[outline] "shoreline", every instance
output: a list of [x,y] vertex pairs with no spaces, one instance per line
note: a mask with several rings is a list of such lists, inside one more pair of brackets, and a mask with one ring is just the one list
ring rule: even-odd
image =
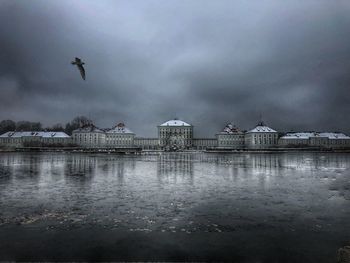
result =
[[112,149],[106,148],[88,148],[56,147],[58,148],[50,147],[24,147],[20,148],[16,148],[0,149],[0,153],[11,152],[50,152],[73,153],[90,153],[113,154],[127,154],[162,153],[220,153],[224,153],[234,153],[238,154],[243,153],[278,153],[301,152],[326,153],[350,153],[350,149],[329,149],[325,148],[321,149],[313,148],[284,148],[262,149],[221,149],[191,150],[175,151],[153,150],[144,150],[140,148],[116,148]]

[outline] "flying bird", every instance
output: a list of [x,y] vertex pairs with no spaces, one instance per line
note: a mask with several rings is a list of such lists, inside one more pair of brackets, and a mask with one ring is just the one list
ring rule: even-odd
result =
[[75,57],[75,61],[72,61],[71,63],[72,65],[76,65],[78,68],[83,79],[84,81],[85,79],[85,70],[83,66],[85,63],[81,61],[81,59],[77,57]]

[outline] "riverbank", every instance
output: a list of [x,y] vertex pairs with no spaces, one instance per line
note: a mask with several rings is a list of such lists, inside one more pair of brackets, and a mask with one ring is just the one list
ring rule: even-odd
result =
[[340,149],[320,148],[313,148],[309,147],[311,148],[281,148],[261,149],[238,149],[240,150],[234,149],[209,149],[204,152],[211,153],[269,153],[298,152],[307,152],[334,153],[350,153],[350,149]]
[[[55,152],[78,153],[97,153],[120,154],[130,154],[157,153],[155,154],[166,152],[168,152],[163,150],[145,150],[140,147],[120,148],[93,148],[71,147],[23,147],[19,148],[0,148],[0,152]],[[211,153],[273,153],[304,152],[337,153],[350,153],[350,149],[340,149],[318,148],[309,148],[282,148],[260,149],[226,149],[214,148],[203,150],[198,150],[192,149],[188,150],[178,151],[176,152],[191,153],[196,153],[200,152]]]
[[128,154],[137,154],[142,152],[142,149],[138,147],[122,148],[93,148],[71,147],[22,147],[20,148],[6,148],[0,149],[0,152],[56,152],[77,153],[101,153]]

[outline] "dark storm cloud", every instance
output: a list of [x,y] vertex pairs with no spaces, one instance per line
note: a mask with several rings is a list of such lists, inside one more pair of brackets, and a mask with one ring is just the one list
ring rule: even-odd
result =
[[[244,129],[254,127],[261,113],[269,125],[279,130],[343,130],[350,132],[347,117],[350,113],[350,31],[350,4],[346,1],[134,1],[11,1],[0,1],[0,119],[8,119],[41,121],[47,125],[59,122],[65,123],[77,115],[88,115],[101,127],[108,127],[118,121],[124,121],[139,135],[156,136],[156,125],[175,116],[196,125],[196,134],[200,136],[211,136],[230,120]],[[76,68],[69,63],[76,56],[82,57],[86,63],[87,81],[82,81]]]

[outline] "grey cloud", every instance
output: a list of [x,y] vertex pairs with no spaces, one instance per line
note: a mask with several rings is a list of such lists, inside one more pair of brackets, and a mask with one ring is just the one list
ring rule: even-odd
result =
[[[255,126],[261,112],[269,125],[280,130],[342,130],[350,133],[347,117],[350,113],[349,78],[350,66],[349,3],[345,1],[213,1],[51,1],[36,0],[30,1],[5,0],[0,3],[0,119],[7,119],[40,121],[47,125],[59,122],[65,123],[77,115],[87,115],[102,127],[108,127],[119,121],[125,121],[139,136],[156,136],[156,125],[176,116],[194,124],[197,136],[212,136],[228,121],[235,121],[243,130]],[[77,70],[69,64],[76,55],[86,60],[87,82],[82,81]]]

